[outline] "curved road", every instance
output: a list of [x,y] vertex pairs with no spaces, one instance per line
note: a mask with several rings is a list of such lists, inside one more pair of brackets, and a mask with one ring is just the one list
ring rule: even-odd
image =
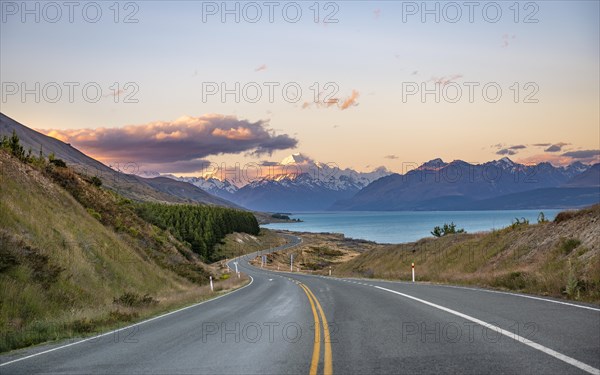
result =
[[[324,277],[262,270],[249,265],[247,261],[259,253],[237,259],[239,270],[251,276],[252,283],[227,295],[88,340],[36,347],[0,357],[0,374],[64,373],[71,374],[309,374],[316,373],[357,374],[398,373],[415,374],[451,373],[472,374],[506,373],[513,374],[600,374],[600,311],[598,307],[536,297],[469,288],[410,283]],[[288,235],[291,243],[282,247],[294,246],[302,240]]]

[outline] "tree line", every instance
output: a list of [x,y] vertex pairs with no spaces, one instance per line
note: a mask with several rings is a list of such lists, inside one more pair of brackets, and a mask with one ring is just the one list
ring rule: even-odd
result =
[[200,205],[174,205],[158,203],[141,203],[137,205],[137,213],[145,220],[161,228],[170,232],[178,239],[189,244],[194,252],[200,255],[205,261],[210,262],[219,260],[215,253],[215,245],[221,241],[226,235],[235,232],[242,232],[255,235],[259,234],[259,226],[256,218],[252,213],[223,207]]

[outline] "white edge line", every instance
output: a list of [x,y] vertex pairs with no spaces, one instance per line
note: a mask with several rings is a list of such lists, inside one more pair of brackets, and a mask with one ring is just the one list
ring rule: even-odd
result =
[[[598,308],[567,302],[556,300],[533,296],[525,294],[507,292],[503,291],[480,288],[469,287],[463,286],[454,285],[436,284],[428,284],[419,284],[422,285],[428,285],[438,287],[461,289],[490,293],[501,294],[525,298],[559,304],[574,307],[591,310],[600,312],[600,308]],[[394,280],[375,280],[373,281],[395,284],[407,284],[412,285],[412,283],[408,281]]]
[[206,303],[211,302],[239,291],[251,285],[254,280],[249,274],[251,280],[248,284],[240,288],[219,296],[173,311],[121,328],[117,329],[95,336],[91,337],[72,343],[54,348],[6,362],[0,364],[1,367],[17,362],[21,361],[44,354],[72,346],[89,341],[111,334],[150,322],[185,310],[193,308]]
[[600,370],[575,359],[567,356],[516,334],[478,319],[451,309],[399,292],[378,286],[375,286],[375,288],[399,295],[422,303],[471,321],[486,328],[495,330],[499,333],[547,354],[556,358],[566,363],[576,367],[591,374],[600,375]]
[[522,294],[507,292],[492,290],[477,288],[459,286],[447,285],[435,285],[439,286],[451,288],[471,290],[476,291],[481,291],[491,293],[502,294],[526,298],[543,301],[565,305],[575,307],[596,311],[600,312],[600,308],[596,308],[588,306],[582,305],[561,301],[560,301]]

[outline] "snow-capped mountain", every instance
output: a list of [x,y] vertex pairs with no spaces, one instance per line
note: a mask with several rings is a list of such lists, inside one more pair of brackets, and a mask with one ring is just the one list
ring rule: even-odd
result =
[[[382,167],[368,173],[356,171],[348,168],[342,169],[333,163],[318,162],[303,154],[292,154],[278,163],[263,163],[260,168],[260,174],[245,181],[222,179],[218,170],[205,177],[169,177],[191,183],[207,192],[247,208],[260,211],[310,211],[331,209],[348,210],[406,210],[477,209],[485,205],[490,209],[500,209],[513,205],[520,208],[527,208],[533,204],[534,199],[523,193],[540,190],[536,197],[538,201],[556,202],[557,197],[570,195],[558,203],[568,207],[569,201],[579,205],[594,199],[599,194],[586,191],[574,191],[569,185],[586,188],[583,184],[594,178],[572,180],[590,170],[590,166],[577,162],[564,167],[556,167],[549,163],[540,163],[536,165],[526,165],[517,163],[506,157],[481,164],[473,164],[460,160],[446,162],[437,157],[402,175],[393,173]],[[238,177],[248,175],[239,172]]]
[[214,195],[230,200],[249,209],[265,211],[293,211],[324,210],[337,200],[349,198],[361,189],[377,179],[388,175],[392,173],[382,166],[370,172],[359,172],[349,168],[341,169],[334,163],[325,163],[316,161],[303,154],[297,153],[284,158],[280,163],[271,163],[262,165],[258,176],[247,177],[248,173],[240,172],[239,176],[244,176],[248,179],[240,184],[226,179],[220,179],[220,171],[215,171],[210,175],[203,177],[170,177],[191,183]]
[[[377,180],[361,190],[350,199],[337,201],[331,208],[339,210],[442,210],[479,209],[534,208],[547,206],[566,207],[577,205],[591,204],[598,201],[598,191],[576,191],[565,186],[575,177],[587,172],[591,167],[580,163],[574,163],[566,167],[555,167],[549,163],[540,163],[536,165],[524,165],[505,158],[480,164],[472,164],[459,160],[447,163],[439,159],[434,159],[403,175],[393,174]],[[585,188],[580,181],[577,186]]]

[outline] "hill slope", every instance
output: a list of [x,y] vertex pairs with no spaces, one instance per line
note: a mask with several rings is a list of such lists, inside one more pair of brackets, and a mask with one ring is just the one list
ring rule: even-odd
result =
[[136,205],[129,200],[101,187],[70,169],[35,160],[25,163],[0,149],[0,332],[0,352],[62,337],[77,337],[163,310],[204,297],[209,274],[218,276],[218,270],[203,264],[188,244],[180,243],[169,233],[142,220],[136,213]]
[[417,281],[426,281],[485,286],[588,301],[600,303],[600,242],[597,237],[600,232],[600,204],[590,208],[574,212],[569,211],[558,214],[555,221],[534,225],[515,225],[501,230],[486,233],[449,235],[439,238],[428,238],[412,243],[381,247],[361,254],[351,260],[336,267],[333,273],[339,276],[354,276],[411,280],[411,263],[415,262]]
[[41,147],[45,156],[54,153],[56,157],[61,159],[78,171],[91,176],[97,176],[101,178],[104,185],[124,196],[139,201],[171,202],[176,203],[195,202],[239,208],[240,207],[224,199],[214,196],[191,184],[180,181],[167,180],[163,178],[144,178],[131,174],[137,166],[131,163],[122,165],[120,172],[111,168],[88,156],[71,146],[57,139],[44,135],[21,124],[0,112],[0,135],[11,135],[14,130],[20,139],[26,150],[31,149],[34,155],[38,155]]

